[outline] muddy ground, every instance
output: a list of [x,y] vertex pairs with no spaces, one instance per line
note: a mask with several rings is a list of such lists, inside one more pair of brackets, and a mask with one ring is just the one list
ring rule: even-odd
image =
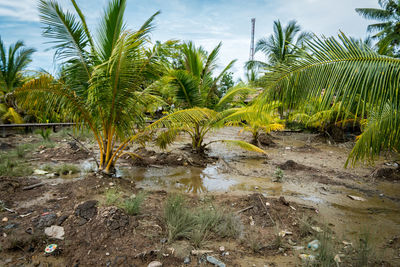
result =
[[[336,143],[308,133],[281,132],[271,135],[275,145],[266,147],[267,157],[214,143],[209,149],[207,159],[193,153],[187,147],[188,137],[183,136],[164,152],[151,145],[145,148],[133,146],[129,149],[143,157],[139,159],[122,159],[117,173],[120,178],[105,178],[94,174],[95,165],[91,155],[63,133],[51,135],[52,145],[37,145],[20,160],[35,170],[42,170],[49,166],[56,167],[67,163],[75,165],[81,172],[54,174],[52,169],[46,174],[34,174],[22,177],[1,176],[0,181],[0,198],[3,208],[0,214],[0,266],[146,266],[153,261],[159,261],[165,266],[213,266],[205,256],[212,256],[229,266],[300,266],[305,263],[299,259],[299,254],[319,254],[306,248],[308,243],[314,239],[329,240],[330,252],[341,266],[360,266],[363,251],[369,253],[369,266],[400,266],[400,194],[399,173],[389,155],[378,160],[375,166],[359,165],[353,168],[343,168],[348,153],[354,143]],[[210,235],[198,249],[190,239],[167,241],[168,231],[164,215],[164,206],[168,197],[176,193],[183,194],[190,209],[213,206],[237,216],[240,231],[239,236],[226,238]],[[107,191],[119,192],[119,198],[126,199],[146,191],[146,197],[139,215],[128,215],[120,206],[107,203]],[[2,153],[9,153],[21,143],[41,143],[40,136],[16,134],[0,140]],[[212,133],[208,141],[220,139],[238,139],[250,141],[250,135],[238,135],[239,129],[231,127]],[[44,229],[53,225],[64,227],[64,240],[53,239],[45,235]],[[54,243],[58,245],[58,250],[51,255],[44,252],[46,246]],[[82,144],[97,153],[89,138],[82,138]],[[363,235],[369,235],[368,247],[362,249]],[[192,250],[210,250],[207,254],[193,255]],[[28,186],[40,184],[32,189]]]

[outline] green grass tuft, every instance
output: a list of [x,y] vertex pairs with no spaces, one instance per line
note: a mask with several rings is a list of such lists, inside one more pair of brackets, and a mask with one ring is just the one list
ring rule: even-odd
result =
[[146,193],[144,192],[140,192],[137,196],[126,199],[122,205],[122,207],[128,215],[136,215],[140,214],[141,208],[141,206],[146,197]]

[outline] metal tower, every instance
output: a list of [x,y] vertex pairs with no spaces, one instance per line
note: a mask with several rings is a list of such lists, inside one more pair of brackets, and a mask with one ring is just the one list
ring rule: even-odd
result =
[[251,21],[252,25],[251,32],[251,36],[250,53],[249,59],[250,61],[254,60],[254,55],[255,51],[254,46],[254,41],[255,27],[255,23],[256,19],[254,18],[252,18]]

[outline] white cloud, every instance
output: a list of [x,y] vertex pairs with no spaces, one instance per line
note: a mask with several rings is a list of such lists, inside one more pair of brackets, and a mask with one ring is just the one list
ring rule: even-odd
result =
[[[357,7],[377,7],[377,0],[250,0],[246,1],[238,0],[167,0],[127,0],[126,20],[129,28],[137,29],[145,20],[158,10],[162,11],[161,15],[157,17],[156,22],[157,26],[152,35],[154,40],[164,41],[170,39],[193,40],[197,45],[201,45],[210,50],[222,40],[223,44],[221,51],[220,65],[226,65],[233,59],[239,59],[235,66],[236,77],[243,75],[243,64],[249,58],[250,35],[250,19],[256,17],[256,40],[272,33],[272,25],[274,20],[279,19],[285,24],[292,19],[296,19],[303,29],[328,36],[337,34],[340,29],[349,35],[361,38],[366,36],[366,26],[371,22],[362,18],[353,10]],[[44,54],[38,54],[34,59],[33,66],[52,66],[52,52],[43,52],[43,43],[47,40],[41,39],[36,0],[0,0],[0,22],[2,29],[2,38],[8,42],[13,42],[18,39],[24,39],[27,44],[33,45]],[[94,30],[108,0],[76,0],[86,16],[89,26]],[[71,9],[71,4],[69,0],[60,0],[61,6]],[[257,55],[258,59],[264,60],[263,55]]]

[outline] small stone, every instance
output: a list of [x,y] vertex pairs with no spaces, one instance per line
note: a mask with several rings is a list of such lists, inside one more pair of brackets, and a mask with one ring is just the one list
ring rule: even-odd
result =
[[6,217],[5,216],[2,220],[2,222],[8,222],[9,219]]
[[110,182],[109,185],[110,186],[114,186],[114,183]]
[[109,256],[111,254],[108,252],[106,252],[106,256]]
[[153,261],[149,263],[147,267],[161,267],[162,265],[162,263],[158,261]]
[[63,240],[64,238],[64,233],[65,235],[64,229],[63,227],[55,225],[53,225],[50,227],[45,228],[45,234],[50,237],[53,238]]
[[186,256],[184,259],[184,264],[189,264],[191,261],[189,256]]
[[256,190],[260,188],[257,186],[254,187]]
[[224,246],[220,246],[219,249],[222,253],[223,252],[225,251],[225,247]]
[[222,256],[229,256],[229,252],[224,252],[223,251]]

